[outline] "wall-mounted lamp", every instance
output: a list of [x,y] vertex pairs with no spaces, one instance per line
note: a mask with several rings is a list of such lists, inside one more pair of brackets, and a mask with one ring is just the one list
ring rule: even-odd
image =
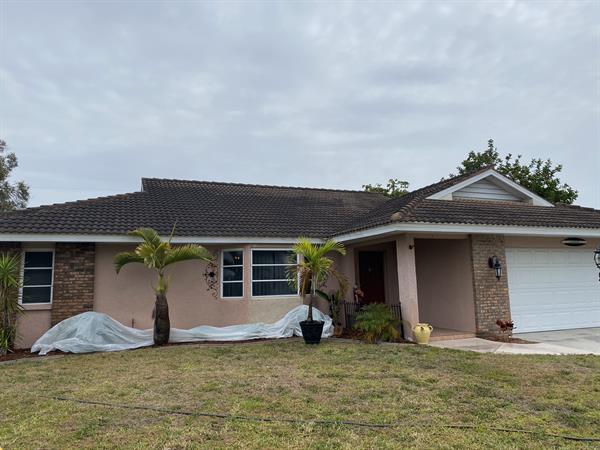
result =
[[[598,268],[599,270],[600,268],[600,244],[597,249],[594,252],[594,261]],[[600,272],[599,274],[599,282],[600,280]]]
[[495,275],[498,281],[500,279],[502,275],[502,266],[500,261],[498,257],[494,255],[488,259],[488,263],[489,267],[495,270]]

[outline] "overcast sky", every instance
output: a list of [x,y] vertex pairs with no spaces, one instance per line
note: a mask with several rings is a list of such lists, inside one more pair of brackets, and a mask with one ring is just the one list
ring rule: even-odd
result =
[[501,152],[523,153],[524,157],[548,157],[564,166],[563,180],[580,191],[579,204],[600,208],[600,2],[465,2],[313,3],[153,1],[106,2],[0,1],[0,135],[19,158],[17,176],[31,184],[32,206],[139,190],[141,176],[356,189],[366,183],[385,182],[390,176],[408,180],[413,188],[432,183],[454,170],[469,150],[485,148],[487,139],[494,138]]

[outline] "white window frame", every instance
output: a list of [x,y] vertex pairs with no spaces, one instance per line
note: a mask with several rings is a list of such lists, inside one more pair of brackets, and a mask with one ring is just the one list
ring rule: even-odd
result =
[[[53,301],[54,276],[55,270],[55,249],[51,248],[27,248],[22,250],[21,255],[21,259],[20,278],[23,282],[19,288],[18,303],[24,307],[46,305],[52,305]],[[26,253],[52,253],[51,280],[51,285],[24,285],[24,277]],[[50,287],[50,302],[32,303],[23,303],[23,287]],[[33,270],[39,269],[40,270],[48,270],[48,267],[27,267],[28,270],[32,269]]]
[[[243,248],[233,248],[229,249],[221,249],[220,266],[221,271],[220,294],[220,298],[224,300],[230,300],[243,299],[245,292],[245,276],[244,263],[246,258],[245,256],[245,252]],[[224,281],[224,252],[232,252],[235,251],[242,251],[242,265],[229,265],[225,267],[242,267],[242,278],[240,282],[239,280],[233,281]],[[230,297],[232,296],[225,297],[223,293],[223,285],[226,283],[242,283],[242,295],[240,296]]]
[[[289,264],[254,264],[254,251],[275,251],[291,253],[292,248],[251,248],[251,261],[250,268],[251,280],[250,287],[250,297],[255,299],[268,298],[292,298],[300,296],[300,292],[299,291],[300,287],[298,284],[296,294],[284,294],[262,295],[257,296],[253,295],[253,282],[273,282],[288,281],[288,279],[282,280],[283,279],[266,280],[254,280],[253,273],[253,267],[255,266],[259,267],[274,266],[290,266],[294,265],[293,263]],[[296,253],[296,265],[299,261],[299,257]]]

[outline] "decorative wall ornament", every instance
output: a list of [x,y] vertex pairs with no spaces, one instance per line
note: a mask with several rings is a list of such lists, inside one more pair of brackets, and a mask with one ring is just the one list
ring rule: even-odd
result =
[[219,283],[218,272],[218,267],[216,263],[211,261],[207,264],[204,272],[204,276],[207,286],[207,291],[211,291],[213,297],[218,298]]

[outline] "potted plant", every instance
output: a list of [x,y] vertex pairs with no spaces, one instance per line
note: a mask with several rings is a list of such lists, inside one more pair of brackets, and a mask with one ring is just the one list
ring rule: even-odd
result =
[[314,299],[317,288],[325,283],[330,276],[335,276],[340,280],[344,279],[334,268],[332,259],[326,256],[329,252],[336,252],[342,255],[346,254],[344,246],[333,240],[328,240],[322,244],[314,244],[307,238],[300,238],[292,250],[293,254],[299,256],[299,261],[295,260],[294,265],[288,267],[288,277],[291,283],[299,287],[302,298],[310,294],[307,320],[300,322],[303,337],[306,344],[320,344],[324,322],[313,320],[313,309]]

